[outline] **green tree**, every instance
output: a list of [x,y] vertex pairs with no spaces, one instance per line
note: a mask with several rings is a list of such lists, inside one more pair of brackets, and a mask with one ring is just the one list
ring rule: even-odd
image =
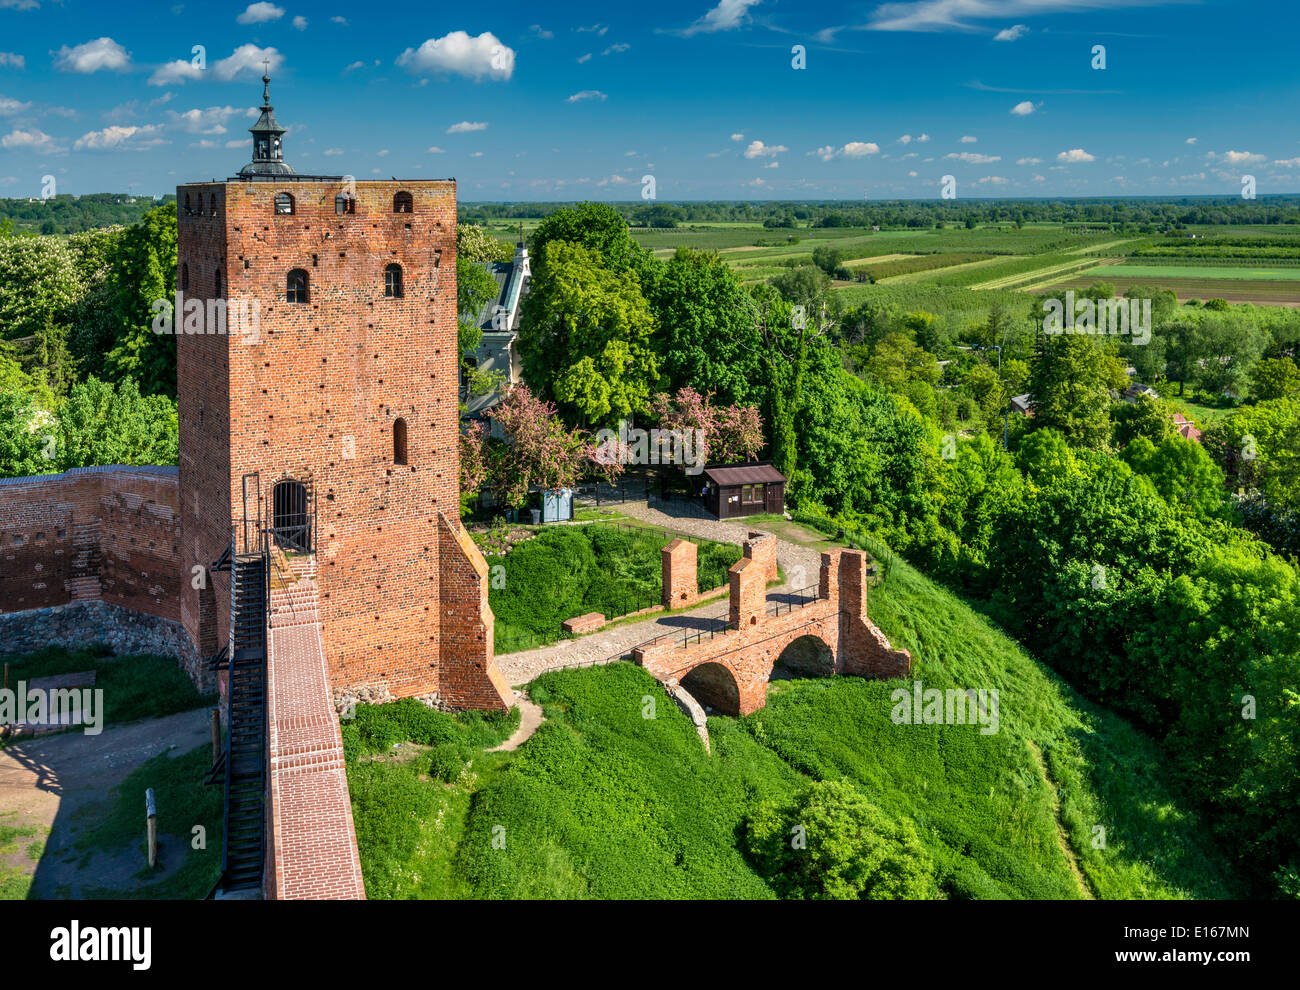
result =
[[586,425],[610,424],[645,410],[652,390],[659,377],[658,362],[650,346],[657,325],[636,280],[619,276],[586,247],[562,241],[550,241],[541,252],[522,314],[522,327],[518,340],[525,377],[547,398],[545,392],[576,410]]
[[55,466],[43,454],[49,447],[44,435],[51,430],[41,430],[42,422],[49,417],[35,405],[30,396],[21,391],[0,387],[0,477],[21,476],[52,472]]
[[680,248],[645,293],[656,322],[655,352],[659,355],[662,375],[661,389],[672,390],[690,386],[723,402],[746,404],[762,400],[763,396],[756,336],[746,293],[733,271],[716,252],[699,252]]
[[1259,362],[1254,371],[1254,394],[1257,400],[1266,400],[1293,397],[1300,395],[1300,368],[1292,358],[1267,358]]
[[1052,428],[1057,430],[1070,442],[1089,449],[1102,449],[1110,438],[1109,393],[1113,366],[1104,350],[1086,335],[1063,334],[1047,337],[1031,368],[1030,389],[1035,404],[1034,429]]
[[461,269],[460,262],[508,262],[513,258],[514,250],[510,244],[495,237],[484,228],[473,224],[457,223],[457,264],[458,275]]
[[1112,413],[1115,446],[1122,447],[1138,437],[1144,437],[1154,445],[1158,445],[1174,433],[1173,420],[1163,400],[1143,393],[1134,403],[1120,403],[1115,405]]
[[1227,502],[1223,473],[1200,445],[1177,435],[1166,436],[1156,447],[1146,436],[1138,435],[1124,450],[1121,456],[1135,471],[1151,480],[1157,492],[1170,504],[1182,507],[1200,519],[1221,518],[1227,516]]
[[93,465],[169,465],[178,463],[178,428],[176,404],[162,395],[142,396],[134,380],[126,379],[115,386],[91,376],[86,382],[74,385],[57,412],[57,457],[59,470]]
[[554,241],[562,241],[580,245],[593,254],[607,269],[621,273],[630,269],[638,270],[647,264],[649,255],[632,240],[626,220],[609,204],[585,202],[573,207],[566,207],[556,211],[542,221],[533,233],[530,246],[534,256],[541,256],[547,245]]
[[812,253],[812,262],[828,276],[833,276],[844,258],[844,252],[840,249],[831,244],[822,244],[814,249]]
[[779,895],[786,898],[867,900],[940,899],[933,861],[922,845],[910,819],[891,819],[848,783],[827,780],[816,782],[787,809],[764,804],[748,821],[746,840],[749,854]]

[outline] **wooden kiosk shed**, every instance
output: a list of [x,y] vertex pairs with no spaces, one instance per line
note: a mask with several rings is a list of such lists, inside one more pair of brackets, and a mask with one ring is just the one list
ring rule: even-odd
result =
[[704,495],[705,507],[720,519],[734,518],[763,513],[780,513],[784,511],[784,493],[785,477],[768,463],[751,464],[704,468],[707,489]]

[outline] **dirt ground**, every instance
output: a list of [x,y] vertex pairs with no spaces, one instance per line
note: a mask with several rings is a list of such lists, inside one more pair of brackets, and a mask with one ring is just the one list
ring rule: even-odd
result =
[[[98,851],[86,854],[74,847],[84,818],[78,811],[109,799],[115,787],[138,766],[161,753],[183,755],[211,738],[206,708],[105,729],[98,737],[75,731],[20,740],[0,751],[0,829],[18,829],[22,837],[0,848],[0,879],[8,879],[12,890],[16,873],[35,878],[28,896],[37,898],[76,897],[83,888],[130,889],[132,877],[145,865],[135,842],[111,855]],[[144,812],[141,808],[141,830],[143,836]]]

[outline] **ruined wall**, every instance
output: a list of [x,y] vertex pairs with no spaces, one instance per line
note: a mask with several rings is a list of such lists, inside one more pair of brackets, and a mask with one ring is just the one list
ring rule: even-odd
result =
[[179,530],[177,516],[177,472],[175,467],[96,467],[71,470],[62,474],[0,479],[0,612],[13,612],[66,604],[75,601],[98,600],[168,619],[179,619]]

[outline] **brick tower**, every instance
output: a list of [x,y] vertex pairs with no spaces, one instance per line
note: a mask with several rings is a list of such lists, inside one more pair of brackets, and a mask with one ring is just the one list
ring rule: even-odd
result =
[[253,161],[225,181],[178,186],[178,290],[184,301],[176,314],[184,625],[202,656],[215,654],[229,637],[229,580],[220,572],[196,581],[194,567],[209,567],[248,526],[271,525],[279,556],[298,573],[313,576],[331,688],[385,688],[397,697],[434,694],[453,707],[502,708],[510,692],[494,665],[484,560],[459,524],[456,273],[456,189],[454,180],[354,181],[350,177],[299,175],[283,160],[282,129],[269,102],[269,78],[264,76],[263,112],[253,128]]

